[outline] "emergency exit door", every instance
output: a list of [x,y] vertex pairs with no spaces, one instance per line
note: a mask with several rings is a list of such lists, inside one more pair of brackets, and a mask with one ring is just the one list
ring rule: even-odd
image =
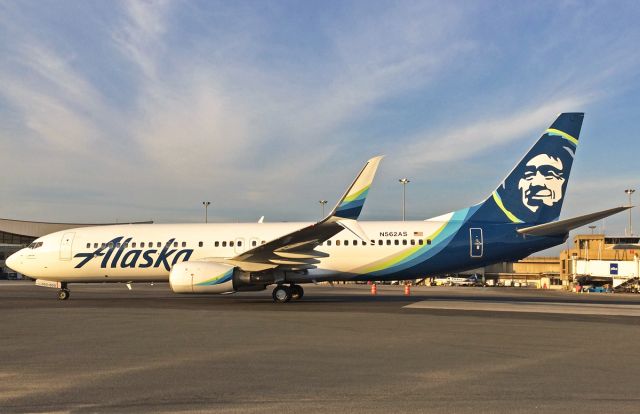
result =
[[470,228],[470,256],[479,258],[483,256],[483,234],[481,228]]

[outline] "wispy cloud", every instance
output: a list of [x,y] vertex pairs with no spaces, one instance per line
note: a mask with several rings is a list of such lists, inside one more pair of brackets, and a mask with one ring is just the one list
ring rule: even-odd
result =
[[513,113],[503,114],[492,119],[480,119],[469,124],[455,125],[442,131],[429,131],[410,138],[405,144],[406,150],[397,157],[412,169],[423,167],[427,165],[459,162],[488,151],[497,149],[509,142],[523,137],[528,133],[538,131],[542,133],[541,125],[549,125],[556,115],[562,112],[580,111],[588,102],[590,98],[575,96],[531,106]]

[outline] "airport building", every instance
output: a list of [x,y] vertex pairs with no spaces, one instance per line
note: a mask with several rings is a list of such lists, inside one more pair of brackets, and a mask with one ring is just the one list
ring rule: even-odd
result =
[[640,237],[625,237],[607,236],[603,234],[581,234],[574,237],[572,247],[562,251],[558,257],[540,257],[532,256],[516,262],[505,262],[488,266],[483,269],[485,280],[492,284],[507,286],[524,286],[554,289],[572,289],[577,286],[590,286],[624,290],[636,290],[640,276]]
[[585,285],[606,286],[610,288],[635,289],[640,275],[640,237],[613,237],[602,234],[594,234],[590,235],[579,235],[574,238],[573,247],[560,253],[561,271],[561,278],[577,285]]
[[[12,270],[6,267],[5,261],[8,256],[26,246],[39,237],[55,232],[74,228],[105,225],[117,223],[102,223],[98,224],[80,223],[57,223],[15,220],[7,219],[0,219],[0,279],[17,278],[21,277]],[[143,223],[153,223],[150,221]]]

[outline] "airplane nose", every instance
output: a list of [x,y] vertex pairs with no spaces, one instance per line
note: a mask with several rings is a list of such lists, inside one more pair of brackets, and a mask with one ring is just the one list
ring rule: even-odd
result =
[[15,271],[19,273],[21,272],[18,269],[20,260],[21,252],[22,251],[19,251],[14,253],[7,258],[5,262],[6,266]]

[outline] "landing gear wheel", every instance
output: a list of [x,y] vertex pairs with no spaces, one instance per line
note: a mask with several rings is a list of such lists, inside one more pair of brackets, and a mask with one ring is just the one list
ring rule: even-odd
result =
[[290,301],[292,297],[292,290],[288,287],[283,285],[279,285],[273,289],[272,295],[274,302],[279,303],[285,303]]
[[304,292],[303,288],[299,285],[291,285],[290,289],[291,289],[292,296],[291,299],[294,300],[298,300],[302,298],[304,294]]
[[70,291],[67,289],[62,289],[58,291],[58,299],[61,300],[68,300],[70,295]]

